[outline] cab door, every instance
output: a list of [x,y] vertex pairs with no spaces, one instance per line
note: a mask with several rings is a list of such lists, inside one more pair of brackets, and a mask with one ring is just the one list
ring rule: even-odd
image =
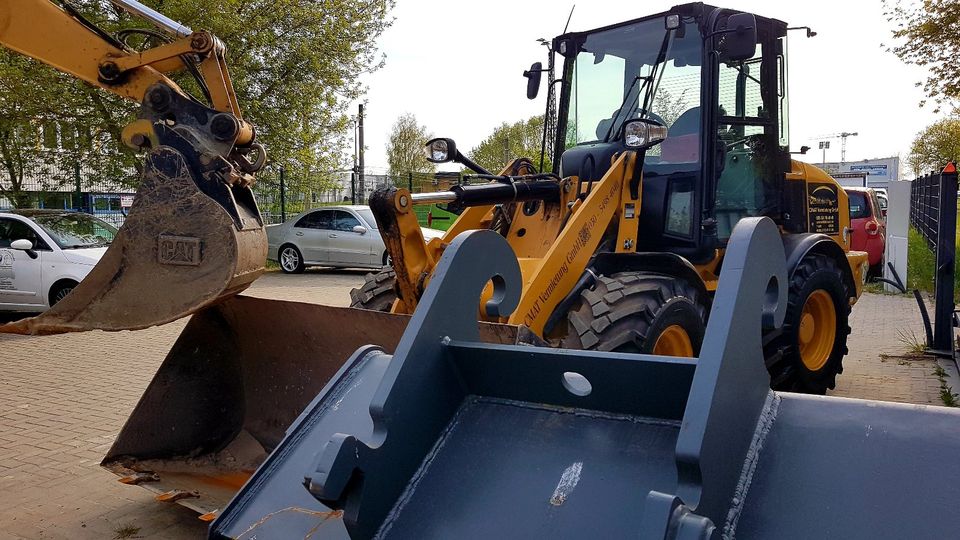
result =
[[12,249],[10,245],[14,240],[26,239],[38,247],[39,239],[31,226],[24,222],[13,218],[0,218],[0,303],[9,308],[17,308],[21,309],[34,307],[43,308],[43,285],[41,273],[43,250],[33,250],[34,258],[24,251]]

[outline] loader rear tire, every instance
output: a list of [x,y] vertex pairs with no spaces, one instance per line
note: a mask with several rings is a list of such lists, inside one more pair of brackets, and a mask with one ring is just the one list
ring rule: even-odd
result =
[[697,289],[684,280],[668,275],[645,272],[624,272],[600,277],[595,287],[582,292],[580,305],[568,314],[568,336],[561,342],[564,348],[694,357],[699,354],[705,330],[706,306]]
[[837,261],[827,255],[813,254],[804,258],[795,269],[790,279],[786,316],[781,332],[765,346],[765,356],[773,389],[822,395],[835,387],[837,375],[843,372],[842,360],[848,351],[847,340],[850,330],[848,319],[851,311],[845,277]]
[[393,269],[388,267],[378,272],[367,274],[363,286],[359,288],[352,289],[350,293],[351,299],[351,307],[384,312],[390,312],[397,297],[395,286],[396,282],[396,275]]

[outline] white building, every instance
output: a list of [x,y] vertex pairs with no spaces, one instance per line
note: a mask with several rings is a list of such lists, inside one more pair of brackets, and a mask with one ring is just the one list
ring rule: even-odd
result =
[[899,156],[871,159],[859,161],[849,161],[842,164],[838,162],[817,163],[813,164],[832,175],[839,173],[866,173],[866,187],[877,188],[886,188],[889,182],[897,181],[902,179]]

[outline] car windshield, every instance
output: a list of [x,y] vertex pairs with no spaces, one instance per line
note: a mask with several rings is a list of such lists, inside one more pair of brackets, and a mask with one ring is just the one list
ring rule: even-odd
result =
[[32,217],[33,221],[40,225],[62,249],[76,249],[81,248],[104,247],[110,245],[117,233],[117,229],[105,222],[88,214],[76,213],[40,215]]
[[848,195],[850,210],[850,218],[853,219],[865,218],[870,217],[870,210],[867,204],[865,193],[854,191],[849,191]]
[[378,226],[372,212],[369,208],[365,208],[356,210],[356,211],[370,227],[374,229],[378,229]]
[[[679,29],[667,31],[664,16],[587,35],[580,44],[570,74],[569,104],[567,120],[566,147],[593,141],[608,141],[619,136],[619,130],[625,120],[641,117],[651,118],[671,128],[668,136],[693,135],[699,131],[701,38],[694,20],[683,19]],[[659,153],[654,149],[647,154],[648,158]]]

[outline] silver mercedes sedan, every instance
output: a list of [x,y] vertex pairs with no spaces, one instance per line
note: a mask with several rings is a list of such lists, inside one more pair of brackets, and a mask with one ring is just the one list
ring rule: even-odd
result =
[[[268,240],[268,259],[276,261],[284,273],[300,273],[308,266],[349,267],[354,268],[379,268],[388,264],[388,256],[374,217],[368,206],[354,205],[330,206],[309,210],[294,217],[282,224],[268,225],[266,229]],[[442,236],[445,232],[422,227],[424,237],[428,240]]]

